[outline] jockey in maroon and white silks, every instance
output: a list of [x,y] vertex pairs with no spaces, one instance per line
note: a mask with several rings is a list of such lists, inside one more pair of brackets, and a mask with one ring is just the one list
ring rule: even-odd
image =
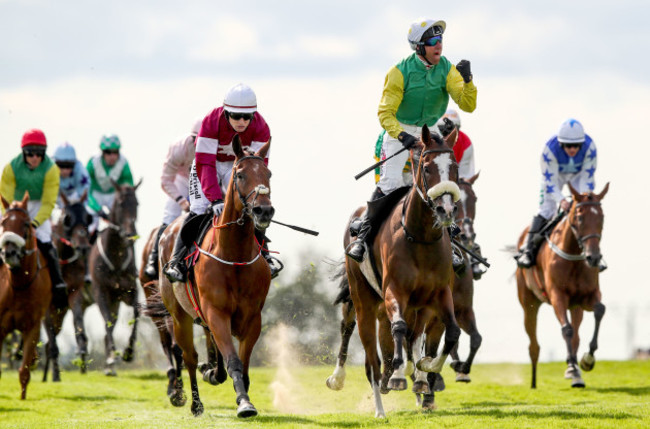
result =
[[[238,133],[231,125],[226,116],[227,107],[223,106],[213,110],[203,121],[196,143],[195,160],[192,166],[190,177],[190,210],[194,213],[203,215],[211,203],[223,199],[229,182],[235,157],[232,147],[232,141],[235,135],[238,134],[243,148],[249,147],[255,152],[270,139],[270,130],[266,122],[260,113],[255,111],[249,126],[242,132]],[[268,165],[268,157],[264,160]]]

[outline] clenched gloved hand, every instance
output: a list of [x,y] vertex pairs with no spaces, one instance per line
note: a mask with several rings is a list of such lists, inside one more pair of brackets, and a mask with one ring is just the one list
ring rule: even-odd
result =
[[442,118],[443,122],[442,124],[438,125],[438,128],[443,137],[447,137],[454,130],[455,126],[454,124],[449,118],[445,117],[446,118]]
[[213,201],[210,206],[210,208],[212,212],[215,216],[219,216],[222,212],[224,207],[224,203],[222,199],[218,199],[218,200]]
[[472,79],[473,77],[471,71],[470,61],[466,60],[461,60],[456,66],[456,68],[461,75],[465,83],[469,83]]
[[417,139],[412,135],[406,132],[402,131],[398,136],[398,139],[406,149],[410,149],[411,148],[417,143]]

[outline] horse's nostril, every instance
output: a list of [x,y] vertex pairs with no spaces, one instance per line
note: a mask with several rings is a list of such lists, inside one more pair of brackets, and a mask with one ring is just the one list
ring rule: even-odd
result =
[[445,209],[441,206],[437,206],[436,209],[436,214],[439,216],[444,216],[445,214]]

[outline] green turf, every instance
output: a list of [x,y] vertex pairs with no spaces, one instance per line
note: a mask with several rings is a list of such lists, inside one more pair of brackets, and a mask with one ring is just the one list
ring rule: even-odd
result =
[[[455,383],[451,370],[447,366],[443,372],[447,385],[447,390],[436,394],[437,411],[424,413],[415,408],[414,395],[408,391],[391,393],[382,397],[388,419],[375,419],[372,395],[362,367],[349,367],[345,387],[342,391],[332,392],[324,384],[333,367],[254,368],[251,372],[251,399],[261,414],[257,417],[244,421],[236,417],[235,396],[230,379],[222,386],[211,386],[200,380],[199,388],[206,413],[197,418],[192,417],[188,403],[182,408],[171,407],[165,393],[166,378],[162,371],[129,371],[123,363],[116,377],[106,377],[98,371],[82,375],[75,372],[63,372],[61,383],[41,383],[41,371],[34,372],[25,401],[19,400],[19,385],[16,371],[4,371],[0,383],[0,427],[35,428],[148,428],[259,427],[269,428],[380,427],[411,428],[430,427],[495,428],[562,427],[573,428],[650,427],[650,362],[635,361],[631,362],[597,362],[594,372],[582,374],[587,386],[583,389],[571,389],[569,380],[563,378],[565,363],[552,363],[539,365],[538,389],[530,390],[530,365],[510,364],[475,365],[472,372],[472,382],[468,384]],[[185,384],[190,385],[184,372]]]

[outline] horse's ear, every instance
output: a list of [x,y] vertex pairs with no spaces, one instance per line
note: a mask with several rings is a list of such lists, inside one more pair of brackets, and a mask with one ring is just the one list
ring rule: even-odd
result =
[[574,188],[573,187],[569,181],[568,186],[570,191],[573,197],[577,200],[580,195],[580,193]]
[[135,192],[142,183],[143,181],[143,179],[142,177],[134,187],[134,190]]
[[475,175],[468,179],[467,178],[467,182],[473,185],[476,180],[478,179],[480,172],[479,170],[479,172],[475,174]]
[[425,123],[422,128],[421,138],[422,142],[426,144],[426,143],[430,142],[431,138],[431,133],[427,125]]
[[29,192],[27,191],[25,191],[21,204],[25,209],[27,206],[27,202],[28,202],[30,197],[29,196]]
[[453,148],[457,141],[458,137],[458,130],[455,126],[453,130],[453,131],[445,137],[444,138],[445,143],[451,148]]
[[121,187],[114,179],[110,178],[110,181],[112,185],[118,192],[119,193],[121,193],[122,189]]
[[265,159],[267,156],[268,151],[270,147],[271,141],[271,136],[268,141],[255,153],[255,156],[261,157],[261,158]]
[[5,196],[0,196],[1,200],[2,200],[2,204],[5,209],[5,210],[9,208],[10,203],[3,197]]
[[598,200],[602,200],[607,193],[609,189],[609,182],[607,182],[607,183],[601,192],[598,196]]
[[88,188],[86,188],[82,194],[79,201],[80,203],[84,203],[88,195]]
[[68,206],[69,205],[69,201],[66,195],[62,192],[59,193],[59,194],[64,205],[64,206]]
[[232,140],[232,149],[234,153],[235,151],[235,156],[238,158],[243,158],[244,156],[244,151],[241,146],[241,141],[239,138],[239,134],[235,134],[235,136]]

